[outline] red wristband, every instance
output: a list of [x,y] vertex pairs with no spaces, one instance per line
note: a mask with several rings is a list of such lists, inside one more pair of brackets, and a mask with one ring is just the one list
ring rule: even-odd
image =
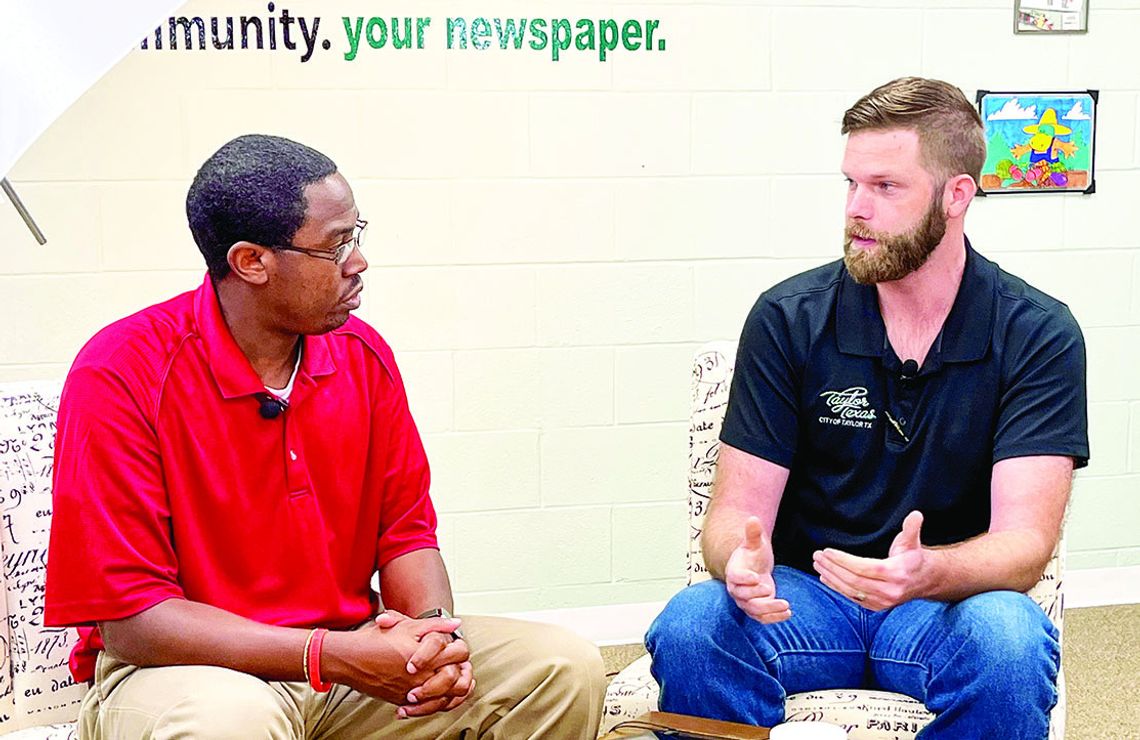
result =
[[323,642],[328,630],[323,628],[316,628],[311,633],[306,648],[306,669],[309,684],[314,691],[321,692],[328,692],[332,687],[332,682],[322,682],[320,675],[320,658]]

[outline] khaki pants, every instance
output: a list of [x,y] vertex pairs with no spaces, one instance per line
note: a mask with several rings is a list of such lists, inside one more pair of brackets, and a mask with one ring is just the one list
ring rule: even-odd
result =
[[85,697],[79,715],[80,740],[116,740],[188,738],[250,740],[327,740],[378,738],[525,740],[535,738],[594,740],[606,683],[597,647],[562,628],[492,617],[463,617],[463,627],[470,649],[476,688],[473,696],[455,710],[420,718],[396,719],[396,706],[336,684],[329,693],[316,693],[305,682],[268,682],[240,672],[213,666],[180,666],[141,668],[117,661],[105,653],[99,655],[94,686]]

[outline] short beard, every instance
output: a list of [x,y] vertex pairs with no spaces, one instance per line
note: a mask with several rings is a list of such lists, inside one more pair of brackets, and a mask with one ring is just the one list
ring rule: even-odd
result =
[[[922,266],[940,243],[946,233],[947,219],[942,211],[940,199],[934,198],[921,222],[908,232],[897,234],[873,231],[856,224],[849,224],[845,230],[844,261],[848,271],[856,282],[863,284],[872,284],[902,279]],[[876,245],[871,251],[853,247],[853,237],[876,240]]]

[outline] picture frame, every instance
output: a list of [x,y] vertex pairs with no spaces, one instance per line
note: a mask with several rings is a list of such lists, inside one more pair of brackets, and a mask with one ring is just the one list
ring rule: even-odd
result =
[[1086,33],[1088,29],[1088,0],[1014,0],[1014,32],[1020,34],[1069,34]]
[[978,91],[976,101],[983,124],[987,148],[987,154],[978,185],[980,194],[1076,192],[1086,194],[1095,193],[1095,157],[1098,90],[1078,91]]

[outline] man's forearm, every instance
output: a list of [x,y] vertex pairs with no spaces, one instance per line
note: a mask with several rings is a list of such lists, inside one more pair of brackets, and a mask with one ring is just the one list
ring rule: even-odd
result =
[[221,666],[269,680],[297,681],[306,679],[303,669],[303,653],[309,630],[266,625],[206,604],[179,599],[169,599],[131,617],[98,623],[107,651],[115,658],[139,666],[192,665]]
[[745,523],[752,515],[759,518],[766,538],[770,539],[780,502],[789,474],[789,469],[722,443],[720,447],[712,495],[702,534],[702,551],[706,566],[715,578],[724,580],[725,567],[734,550],[741,544]]
[[446,569],[438,550],[431,548],[425,548],[404,554],[387,563],[380,573],[381,599],[386,608],[393,609],[414,618],[425,611],[439,607],[454,611],[453,595]]
[[[116,658],[140,666],[210,665],[224,667],[270,681],[306,681],[304,654],[310,630],[265,625],[204,604],[172,598],[129,618],[99,623],[107,651]],[[438,711],[470,690],[460,685],[459,694],[439,693],[414,710],[407,694],[446,669],[458,675],[469,654],[464,643],[439,642],[422,656],[426,665],[452,654],[443,663],[408,674],[407,663],[428,643],[426,637],[430,632],[449,633],[455,629],[457,620],[401,620],[385,629],[371,622],[358,629],[330,632],[324,641],[318,664],[319,677],[324,681],[345,685],[415,713]]]
[[740,543],[742,525],[736,522],[732,522],[726,526],[721,517],[714,519],[711,515],[706,519],[704,529],[701,536],[701,549],[705,564],[711,576],[719,580],[724,580],[725,566],[733,551]]
[[1037,583],[1052,553],[1055,543],[1034,530],[1009,530],[987,533],[967,541],[947,546],[926,548],[928,571],[920,592],[914,597],[946,601],[957,601],[984,592],[998,590],[1027,591]]

